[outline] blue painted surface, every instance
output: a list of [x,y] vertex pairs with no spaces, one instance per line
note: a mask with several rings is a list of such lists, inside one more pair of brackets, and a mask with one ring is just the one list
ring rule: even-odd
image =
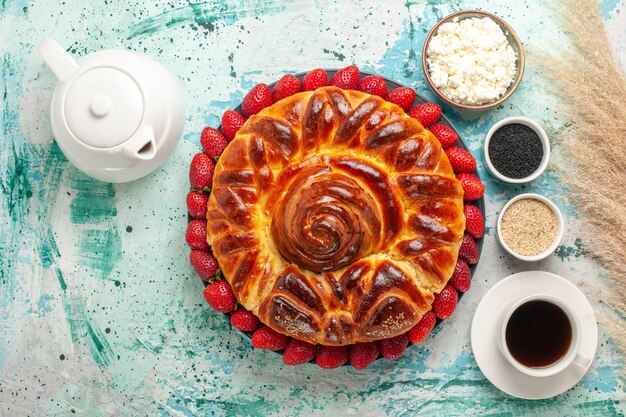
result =
[[[150,2],[111,0],[90,5],[0,0],[0,38],[9,42],[0,42],[0,214],[0,416],[53,415],[269,416],[298,415],[316,416],[339,415],[393,416],[433,415],[608,416],[625,414],[622,363],[606,326],[600,321],[600,345],[594,366],[579,385],[554,399],[533,402],[510,398],[485,381],[469,349],[469,324],[477,304],[489,287],[509,274],[532,267],[506,256],[496,243],[492,225],[505,200],[527,190],[550,196],[567,215],[569,228],[558,255],[531,266],[565,276],[582,287],[601,318],[607,308],[593,290],[604,278],[594,261],[585,256],[574,209],[556,179],[557,163],[538,181],[528,186],[508,187],[491,178],[484,169],[481,143],[489,127],[501,118],[520,114],[535,118],[552,134],[563,122],[559,110],[561,104],[549,92],[539,66],[530,59],[521,89],[500,108],[484,113],[462,113],[444,105],[444,111],[471,146],[487,188],[487,237],[475,280],[453,316],[420,346],[413,347],[396,362],[381,360],[363,372],[348,368],[324,371],[313,366],[285,367],[275,353],[252,350],[248,339],[230,330],[227,320],[204,305],[200,283],[189,266],[184,241],[187,168],[191,155],[198,151],[199,133],[204,125],[217,126],[223,110],[234,107],[256,82],[272,82],[284,74],[320,67],[341,67],[351,63],[414,87],[420,93],[437,102],[421,73],[421,48],[427,32],[440,18],[458,9],[477,8],[492,11],[511,22],[528,49],[565,42],[556,25],[553,6],[528,1],[510,4],[492,1],[321,2],[318,8],[301,1],[264,1]],[[158,58],[178,76],[185,94],[188,113],[183,139],[171,160],[153,175],[129,184],[109,186],[90,180],[69,165],[52,140],[47,111],[55,80],[32,49],[46,33],[53,36],[78,56],[103,47],[129,48]],[[600,3],[612,39],[619,47],[626,35],[626,26],[619,26],[623,2],[604,0]],[[618,49],[620,60],[626,49]]]

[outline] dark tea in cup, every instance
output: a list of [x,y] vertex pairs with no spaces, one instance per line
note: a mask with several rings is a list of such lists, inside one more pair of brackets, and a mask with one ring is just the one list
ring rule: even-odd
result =
[[506,346],[512,357],[522,365],[532,368],[542,368],[551,366],[564,357],[568,352],[572,343],[572,324],[566,312],[556,304],[545,300],[532,300],[519,305],[510,316],[506,325],[505,336]]

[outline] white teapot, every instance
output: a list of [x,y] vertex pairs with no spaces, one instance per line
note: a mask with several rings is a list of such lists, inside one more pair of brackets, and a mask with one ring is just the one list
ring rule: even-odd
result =
[[143,177],[158,168],[172,152],[181,136],[184,122],[184,105],[182,95],[174,77],[159,63],[143,55],[125,50],[103,50],[88,55],[76,62],[53,38],[46,37],[38,47],[38,52],[59,80],[53,95],[51,106],[51,120],[53,132],[59,146],[68,159],[79,169],[91,177],[108,182],[127,182]]

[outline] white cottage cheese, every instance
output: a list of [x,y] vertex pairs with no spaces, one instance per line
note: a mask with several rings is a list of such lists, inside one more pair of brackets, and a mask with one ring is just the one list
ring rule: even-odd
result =
[[500,26],[489,17],[481,18],[454,19],[453,21],[442,24],[431,40],[427,52],[427,62],[432,82],[442,94],[457,103],[468,105],[477,105],[493,102],[504,94],[515,78],[516,72],[516,55]]

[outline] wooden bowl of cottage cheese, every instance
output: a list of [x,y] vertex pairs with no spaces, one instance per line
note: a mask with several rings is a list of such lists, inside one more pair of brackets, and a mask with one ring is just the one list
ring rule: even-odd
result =
[[483,110],[497,106],[509,98],[521,82],[525,65],[524,53],[522,43],[511,27],[498,16],[483,11],[471,10],[453,13],[439,21],[431,30],[426,39],[422,53],[422,65],[426,79],[433,90],[442,100],[456,107],[468,110]]

